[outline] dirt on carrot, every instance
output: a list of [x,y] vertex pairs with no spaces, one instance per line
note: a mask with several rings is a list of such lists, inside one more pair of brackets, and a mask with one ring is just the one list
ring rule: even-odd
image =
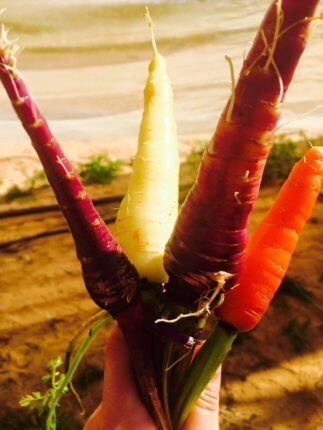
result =
[[[70,340],[82,321],[95,311],[95,306],[85,291],[70,235],[63,232],[24,241],[0,250],[0,285],[0,312],[2,316],[0,323],[0,430],[33,429],[37,428],[24,409],[18,408],[18,401],[24,394],[42,389],[40,378],[46,373],[46,365],[49,360],[63,354]],[[316,430],[320,428],[323,390],[322,373],[323,369],[322,316],[320,309],[292,295],[280,293],[274,300],[274,304],[256,330],[239,338],[224,365],[221,412],[222,430],[276,430],[289,429]],[[288,274],[306,289],[322,309],[323,293],[323,270],[321,258],[323,247],[321,239],[323,232],[323,202],[320,198],[311,220],[305,228]],[[107,333],[103,332],[90,350],[77,376],[76,383],[88,413],[99,403],[104,344]],[[46,214],[33,214],[0,219],[0,243],[4,238],[4,230],[14,232],[16,238],[26,233],[24,226],[28,225],[28,235],[44,230],[48,233],[58,225],[57,212],[53,211]],[[72,397],[67,395],[58,429],[81,429],[84,422]],[[267,187],[263,189],[250,225],[252,231],[272,204],[278,192],[278,187]],[[286,329],[296,318],[299,328],[307,324],[305,345],[301,352],[296,352],[291,336],[286,335]],[[108,216],[112,215],[114,203],[102,203],[99,209],[102,214]],[[123,192],[123,180],[113,183],[113,191],[116,195]],[[50,202],[51,198],[44,189],[39,191],[42,202]],[[97,198],[112,190],[102,186],[96,193]]]

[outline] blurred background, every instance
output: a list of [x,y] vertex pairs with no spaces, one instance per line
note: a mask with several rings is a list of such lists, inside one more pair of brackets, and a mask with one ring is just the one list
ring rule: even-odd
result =
[[[144,4],[148,4],[154,21],[157,41],[160,50],[166,57],[175,96],[175,111],[181,143],[181,153],[187,153],[192,142],[200,138],[210,139],[221,110],[230,93],[230,77],[225,55],[231,56],[238,75],[244,54],[250,45],[268,2],[263,0],[193,1],[148,1],[144,3],[134,0],[65,0],[0,0],[0,7],[6,9],[3,19],[10,31],[11,38],[18,38],[17,42],[23,49],[19,57],[19,65],[57,136],[69,156],[76,160],[94,153],[103,151],[120,158],[126,158],[134,154],[141,113],[143,96],[142,92],[147,74],[148,63],[152,56],[149,33],[144,17]],[[322,46],[323,26],[317,21],[313,26],[310,43],[303,57],[287,97],[282,123],[288,122],[281,131],[293,131],[304,130],[312,135],[320,133],[323,127],[322,112],[323,77],[321,66],[323,50]],[[0,92],[0,157],[33,155],[33,151],[2,92]],[[5,178],[1,189],[7,188],[7,182],[13,180],[12,163],[10,169],[12,175],[6,175],[7,167],[2,163]]]
[[[259,0],[150,1],[122,0],[0,0],[0,9],[7,9],[0,17],[10,31],[9,36],[23,48],[18,59],[18,65],[68,157],[73,161],[106,222],[111,223],[128,182],[132,158],[135,153],[143,103],[143,90],[152,53],[149,31],[144,18],[144,6],[149,5],[159,49],[166,59],[174,90],[175,112],[180,140],[182,199],[194,179],[203,148],[212,135],[219,115],[230,94],[230,76],[225,54],[232,58],[237,76],[245,53],[249,48],[269,1]],[[29,141],[17,120],[2,88],[0,89],[0,314],[0,430],[38,429],[33,414],[18,408],[18,400],[24,394],[45,388],[41,378],[49,360],[64,353],[69,341],[81,323],[96,309],[84,290],[71,239]],[[222,430],[294,430],[322,430],[323,382],[322,308],[323,290],[323,201],[321,196],[313,216],[302,237],[287,278],[273,305],[257,330],[240,338],[224,367],[221,414]],[[314,22],[309,43],[288,93],[279,131],[265,175],[264,186],[250,224],[251,232],[272,204],[283,180],[309,144],[322,144],[323,124],[323,23]],[[77,377],[76,384],[89,414],[100,398],[105,331],[89,353]],[[81,429],[83,421],[71,396],[67,396],[60,413],[58,430]]]

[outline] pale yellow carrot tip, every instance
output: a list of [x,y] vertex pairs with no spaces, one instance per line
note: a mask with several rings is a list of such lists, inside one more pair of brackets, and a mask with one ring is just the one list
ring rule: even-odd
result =
[[154,53],[156,56],[158,53],[158,51],[154,33],[154,24],[151,18],[148,6],[146,6],[145,9],[145,18],[150,29],[151,35],[151,40]]

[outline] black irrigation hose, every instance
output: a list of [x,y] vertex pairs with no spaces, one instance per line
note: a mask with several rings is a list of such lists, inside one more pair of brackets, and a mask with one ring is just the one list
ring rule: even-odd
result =
[[[43,231],[33,235],[27,236],[17,239],[0,243],[0,249],[5,249],[10,247],[13,246],[22,244],[26,242],[30,242],[39,239],[46,237],[49,237],[57,235],[69,233],[69,230],[67,226],[64,228],[56,229],[47,231]],[[108,224],[114,222],[116,219],[116,217],[110,217],[108,218],[103,218],[105,223]]]
[[[69,231],[68,226],[50,230],[42,231],[38,233],[20,238],[3,242],[0,242],[0,249],[6,249],[11,247],[17,245],[47,237],[68,233]],[[4,212],[0,212],[0,219],[8,219],[26,215],[33,215],[54,212],[59,212],[59,206],[55,204],[50,204],[52,205],[41,206],[30,208],[15,209]],[[107,197],[95,199],[93,201],[94,205],[98,206],[110,203],[115,203],[118,207],[124,195],[116,195]],[[183,201],[183,197],[185,196],[186,192],[191,186],[191,184],[187,184],[180,186],[180,192],[185,194],[180,196],[180,201]],[[105,223],[107,224],[115,222],[116,218],[116,214],[111,216],[103,217]]]
[[[47,237],[68,233],[69,229],[67,227],[63,227],[58,229],[43,231],[33,235],[27,236],[9,241],[4,242],[0,242],[0,249],[5,249],[17,245]],[[58,205],[48,205],[46,206],[42,206],[31,208],[27,208],[12,210],[5,212],[0,213],[0,219],[11,218],[20,216],[60,211]],[[120,203],[124,195],[117,195],[93,200],[94,204],[98,206],[109,203]],[[103,218],[105,223],[108,224],[115,222],[117,216],[108,216],[110,217]],[[190,188],[191,184],[187,185],[180,186],[180,191],[183,192]],[[323,193],[321,193],[318,198],[318,202],[323,202]],[[183,196],[180,196],[180,202],[183,201]]]
[[[42,214],[42,213],[55,212],[59,211],[59,206],[56,204],[51,204],[49,205],[38,206],[16,209],[11,209],[6,211],[0,212],[0,219],[11,218],[25,215]],[[116,203],[121,201],[124,195],[115,195],[113,196],[95,199],[93,199],[93,203],[98,206],[103,204],[110,203]]]

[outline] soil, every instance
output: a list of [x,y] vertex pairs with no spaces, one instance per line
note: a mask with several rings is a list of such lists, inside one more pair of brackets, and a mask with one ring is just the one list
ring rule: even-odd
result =
[[[36,213],[20,212],[25,208],[54,205],[53,198],[49,189],[45,188],[10,204],[3,202],[0,206],[0,362],[0,429],[24,430],[36,428],[27,412],[18,406],[19,399],[25,394],[43,389],[42,375],[46,373],[46,365],[49,360],[59,355],[63,356],[69,342],[82,322],[96,311],[96,307],[90,299],[84,288],[71,237],[61,216],[54,206],[51,210]],[[221,430],[280,430],[284,429],[314,430],[323,429],[323,375],[322,310],[318,307],[323,305],[323,201],[320,199],[299,243],[288,274],[290,279],[297,280],[312,296],[317,307],[283,290],[278,294],[264,319],[254,331],[239,338],[223,367],[223,380],[221,396]],[[76,382],[88,414],[96,407],[100,399],[104,344],[108,330],[104,330],[90,349],[77,375]],[[81,429],[84,422],[71,395],[67,395],[63,403],[61,420],[58,429]],[[277,186],[263,188],[250,224],[250,231],[259,222],[271,205],[278,191]],[[126,182],[124,177],[110,186],[90,187],[90,194],[99,200],[103,196],[117,195],[123,192]],[[99,209],[106,219],[113,219],[114,207],[108,202],[99,202]]]

